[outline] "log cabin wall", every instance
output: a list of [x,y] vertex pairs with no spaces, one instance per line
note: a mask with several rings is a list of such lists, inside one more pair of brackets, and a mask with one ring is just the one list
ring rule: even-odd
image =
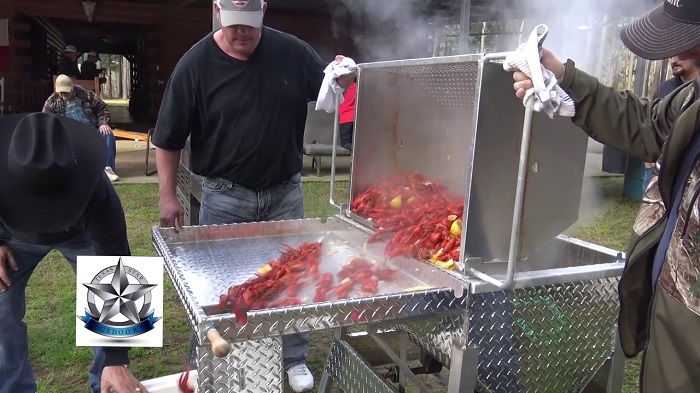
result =
[[4,78],[5,92],[5,96],[4,109],[6,113],[21,111],[21,104],[19,98],[23,96],[23,82],[27,77],[21,67],[26,64],[26,60],[20,57],[21,53],[25,52],[29,45],[28,32],[29,34],[29,25],[21,22],[18,17],[13,8],[7,5],[4,1],[0,0],[0,19],[8,19],[8,25],[9,47],[8,52],[9,60],[7,70],[0,70],[0,77]]

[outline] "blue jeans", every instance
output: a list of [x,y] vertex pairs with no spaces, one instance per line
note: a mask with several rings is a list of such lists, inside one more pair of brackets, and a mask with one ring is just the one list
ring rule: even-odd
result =
[[[27,244],[12,238],[8,243],[20,270],[9,272],[9,277],[12,283],[8,290],[0,295],[0,393],[34,393],[37,387],[28,353],[27,327],[23,321],[26,307],[25,289],[33,271],[42,259],[53,249],[60,251],[69,262],[75,272],[77,255],[94,255],[93,243],[86,233],[63,243],[50,246]],[[101,347],[93,348],[94,360],[89,370],[89,384],[91,392],[100,393],[100,382],[104,360],[104,353]]]
[[[225,180],[205,178],[202,184],[202,198],[199,219],[199,225],[213,225],[265,221],[300,219],[304,219],[304,211],[303,194],[301,186],[301,174],[296,174],[286,181],[268,188],[257,191],[247,189]],[[283,336],[284,369],[287,369],[297,364],[305,362],[308,354],[309,333],[302,333]],[[195,355],[196,339],[193,335],[190,342],[190,363],[195,367]]]
[[114,170],[116,170],[116,137],[111,133],[107,135],[102,135],[105,141],[107,150],[107,161],[105,166],[109,166]]

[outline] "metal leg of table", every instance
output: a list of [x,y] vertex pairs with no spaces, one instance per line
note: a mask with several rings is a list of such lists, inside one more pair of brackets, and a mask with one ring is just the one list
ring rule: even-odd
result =
[[448,391],[451,393],[472,393],[476,390],[477,378],[478,355],[479,351],[478,347],[470,346],[459,346],[455,345],[452,349],[452,353],[451,360],[448,384]]
[[623,384],[625,364],[625,357],[622,351],[619,337],[616,333],[615,345],[615,349],[611,357],[610,370],[608,377],[606,393],[621,393]]
[[398,391],[387,382],[385,378],[376,373],[373,369],[351,345],[342,338],[346,337],[345,333],[338,330],[334,336],[333,343],[324,372],[319,384],[318,392],[323,393],[328,393],[333,383],[345,393],[358,393],[371,391],[377,393],[395,393]]
[[333,337],[333,343],[322,376],[319,382],[319,387],[317,391],[319,393],[329,393],[332,385],[331,372],[332,371],[330,366],[333,359],[333,351],[335,347],[338,340],[342,340],[342,338],[347,332],[347,328],[343,328],[335,329]]
[[615,349],[612,353],[611,357],[606,360],[593,377],[581,391],[581,393],[621,393],[624,376],[625,358],[620,346],[619,340],[619,336],[616,335],[615,345]]
[[405,391],[405,380],[406,376],[422,393],[429,393],[431,392],[425,385],[411,370],[406,363],[406,350],[407,342],[402,338],[400,349],[400,352],[404,355],[401,357],[396,355],[389,345],[388,345],[378,336],[376,331],[368,331],[369,335],[376,343],[394,362],[399,368],[399,380],[400,384],[403,376],[404,381],[404,385],[400,385],[401,392]]
[[215,356],[210,345],[201,346],[197,348],[198,393],[218,393],[231,392],[250,393],[263,391],[270,392],[284,392],[282,341],[282,336],[253,340],[232,342],[230,354],[222,358]]
[[[399,355],[401,364],[406,364],[407,354],[408,337],[407,333],[402,331],[400,334],[400,350],[399,348],[400,353]],[[399,393],[405,393],[406,389],[406,374],[403,368],[399,368]]]

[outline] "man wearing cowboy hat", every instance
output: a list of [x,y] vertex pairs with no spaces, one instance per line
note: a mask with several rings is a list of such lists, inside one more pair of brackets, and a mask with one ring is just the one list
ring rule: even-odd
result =
[[[696,336],[700,328],[700,182],[700,84],[698,79],[687,82],[662,99],[649,100],[603,85],[595,78],[577,69],[571,60],[561,64],[550,51],[542,50],[541,63],[556,76],[560,85],[574,100],[577,112],[571,120],[594,139],[649,162],[660,162],[650,180],[639,213],[633,226],[633,235],[627,253],[626,266],[619,284],[620,310],[618,328],[622,350],[630,358],[644,351],[640,376],[640,391],[644,393],[677,392],[700,392],[700,339]],[[700,0],[667,0],[643,17],[624,27],[621,33],[622,42],[635,54],[645,59],[658,60],[677,56],[681,60],[700,60]],[[517,71],[514,75],[516,96],[522,99],[533,84],[523,73]]]
[[[37,388],[28,356],[27,328],[23,321],[25,310],[25,289],[33,271],[41,260],[53,249],[61,252],[75,271],[77,255],[129,256],[130,252],[123,209],[118,196],[103,171],[107,151],[94,147],[102,143],[101,137],[92,127],[75,120],[43,113],[8,115],[0,119],[0,333],[0,393],[34,393]],[[89,384],[92,392],[145,392],[146,390],[125,366],[129,363],[128,348],[94,347],[94,361],[89,370]]]

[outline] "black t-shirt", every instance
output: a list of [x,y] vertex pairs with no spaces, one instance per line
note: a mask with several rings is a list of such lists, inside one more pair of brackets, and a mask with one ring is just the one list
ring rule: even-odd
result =
[[653,98],[655,99],[664,97],[671,93],[684,84],[683,80],[678,76],[674,76],[673,78],[669,79],[664,82],[660,84],[655,93]]
[[64,56],[59,60],[58,73],[60,74],[64,74],[70,77],[78,77],[80,74],[77,64],[77,62],[70,59]]
[[212,32],[198,42],[180,59],[168,82],[161,105],[152,143],[163,149],[178,150],[184,148],[187,137],[191,135],[191,170],[198,175],[225,179],[249,189],[259,189],[279,183],[301,171],[303,159],[303,139],[308,102],[316,100],[327,64],[308,44],[296,37],[264,26],[261,39],[256,49],[247,61],[237,60],[224,53],[216,43]]
[[96,63],[88,60],[87,60],[82,63],[81,70],[80,78],[86,80],[91,80],[99,76],[99,71],[97,70]]

